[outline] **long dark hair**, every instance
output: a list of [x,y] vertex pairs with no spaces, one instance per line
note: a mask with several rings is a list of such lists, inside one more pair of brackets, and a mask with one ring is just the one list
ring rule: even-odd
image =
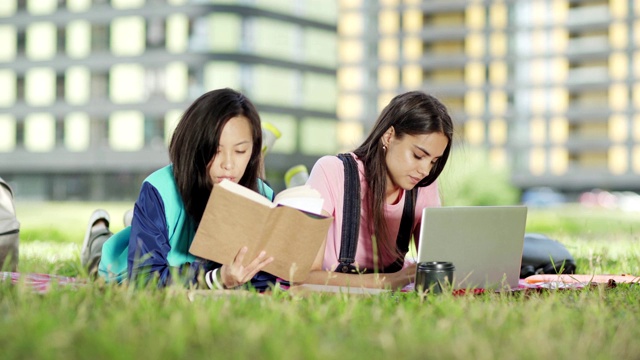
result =
[[196,224],[200,222],[213,186],[207,170],[207,166],[213,158],[217,152],[222,131],[227,122],[233,117],[244,116],[249,120],[252,131],[253,146],[250,160],[239,184],[256,191],[258,187],[257,181],[260,167],[261,157],[262,137],[260,117],[255,107],[249,99],[242,94],[231,89],[226,88],[211,91],[204,94],[194,101],[184,113],[173,134],[169,148],[170,159],[173,164],[173,172],[176,183],[187,213],[192,217]]
[[388,246],[387,227],[384,215],[384,206],[387,176],[387,168],[381,138],[390,127],[394,128],[396,138],[401,139],[405,134],[414,135],[441,133],[448,138],[448,143],[442,155],[436,162],[427,176],[418,183],[415,187],[424,187],[433,183],[441,173],[449,156],[453,135],[453,123],[446,108],[439,100],[432,96],[419,91],[412,91],[394,97],[391,101],[382,111],[368,137],[354,152],[363,161],[366,180],[370,190],[367,194],[369,202],[369,212],[373,217],[373,222],[369,222],[373,229],[376,239],[379,248],[388,253],[396,253],[400,256],[397,250]]

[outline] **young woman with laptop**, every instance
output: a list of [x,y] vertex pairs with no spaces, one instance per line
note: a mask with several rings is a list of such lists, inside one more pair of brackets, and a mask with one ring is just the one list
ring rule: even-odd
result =
[[434,97],[419,91],[413,91],[396,96],[383,110],[365,141],[351,153],[323,157],[316,162],[306,183],[319,191],[325,199],[323,210],[325,214],[334,217],[325,242],[318,254],[311,273],[305,282],[312,284],[376,288],[401,288],[413,281],[417,265],[404,262],[411,234],[418,240],[422,208],[441,206],[436,179],[441,173],[449,157],[454,129],[451,118],[445,106]]

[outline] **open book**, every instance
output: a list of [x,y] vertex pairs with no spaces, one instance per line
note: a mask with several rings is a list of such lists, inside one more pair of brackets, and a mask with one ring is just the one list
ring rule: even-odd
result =
[[272,202],[250,189],[229,181],[224,181],[214,186],[189,252],[196,256],[224,264],[232,263],[241,248],[247,245],[248,251],[244,258],[244,265],[248,265],[263,250],[270,256],[275,260],[262,270],[288,281],[301,282],[308,276],[312,265],[326,237],[332,218],[321,215],[323,201],[318,192],[307,186],[292,188],[282,191]]
[[243,186],[228,180],[224,180],[217,185],[227,190],[269,207],[272,208],[279,206],[288,206],[309,213],[318,215],[322,215],[322,208],[324,201],[319,192],[307,185],[298,186],[286,189],[277,194],[272,202],[263,196]]

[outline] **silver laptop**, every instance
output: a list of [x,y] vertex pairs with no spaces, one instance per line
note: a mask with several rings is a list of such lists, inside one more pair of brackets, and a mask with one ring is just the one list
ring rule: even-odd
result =
[[480,288],[502,290],[518,287],[527,212],[527,206],[463,206],[456,207],[425,208],[423,212],[418,253],[418,262],[437,261],[451,261],[455,267],[453,287],[457,289]]

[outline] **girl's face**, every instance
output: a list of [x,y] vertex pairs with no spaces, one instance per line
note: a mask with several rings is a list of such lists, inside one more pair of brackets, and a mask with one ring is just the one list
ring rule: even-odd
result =
[[394,128],[392,127],[383,135],[382,142],[387,148],[385,155],[385,159],[388,171],[387,176],[387,183],[391,185],[395,188],[399,187],[405,190],[411,190],[423,179],[427,176],[435,163],[443,154],[448,144],[448,138],[443,134],[438,132],[436,133],[413,135],[406,134],[401,138],[396,137]]
[[212,182],[216,184],[225,179],[238,183],[244,174],[246,168],[251,158],[253,145],[253,141],[250,122],[245,116],[238,116],[230,119],[225,125],[222,131],[219,142],[219,146],[215,155],[208,165],[208,172]]

